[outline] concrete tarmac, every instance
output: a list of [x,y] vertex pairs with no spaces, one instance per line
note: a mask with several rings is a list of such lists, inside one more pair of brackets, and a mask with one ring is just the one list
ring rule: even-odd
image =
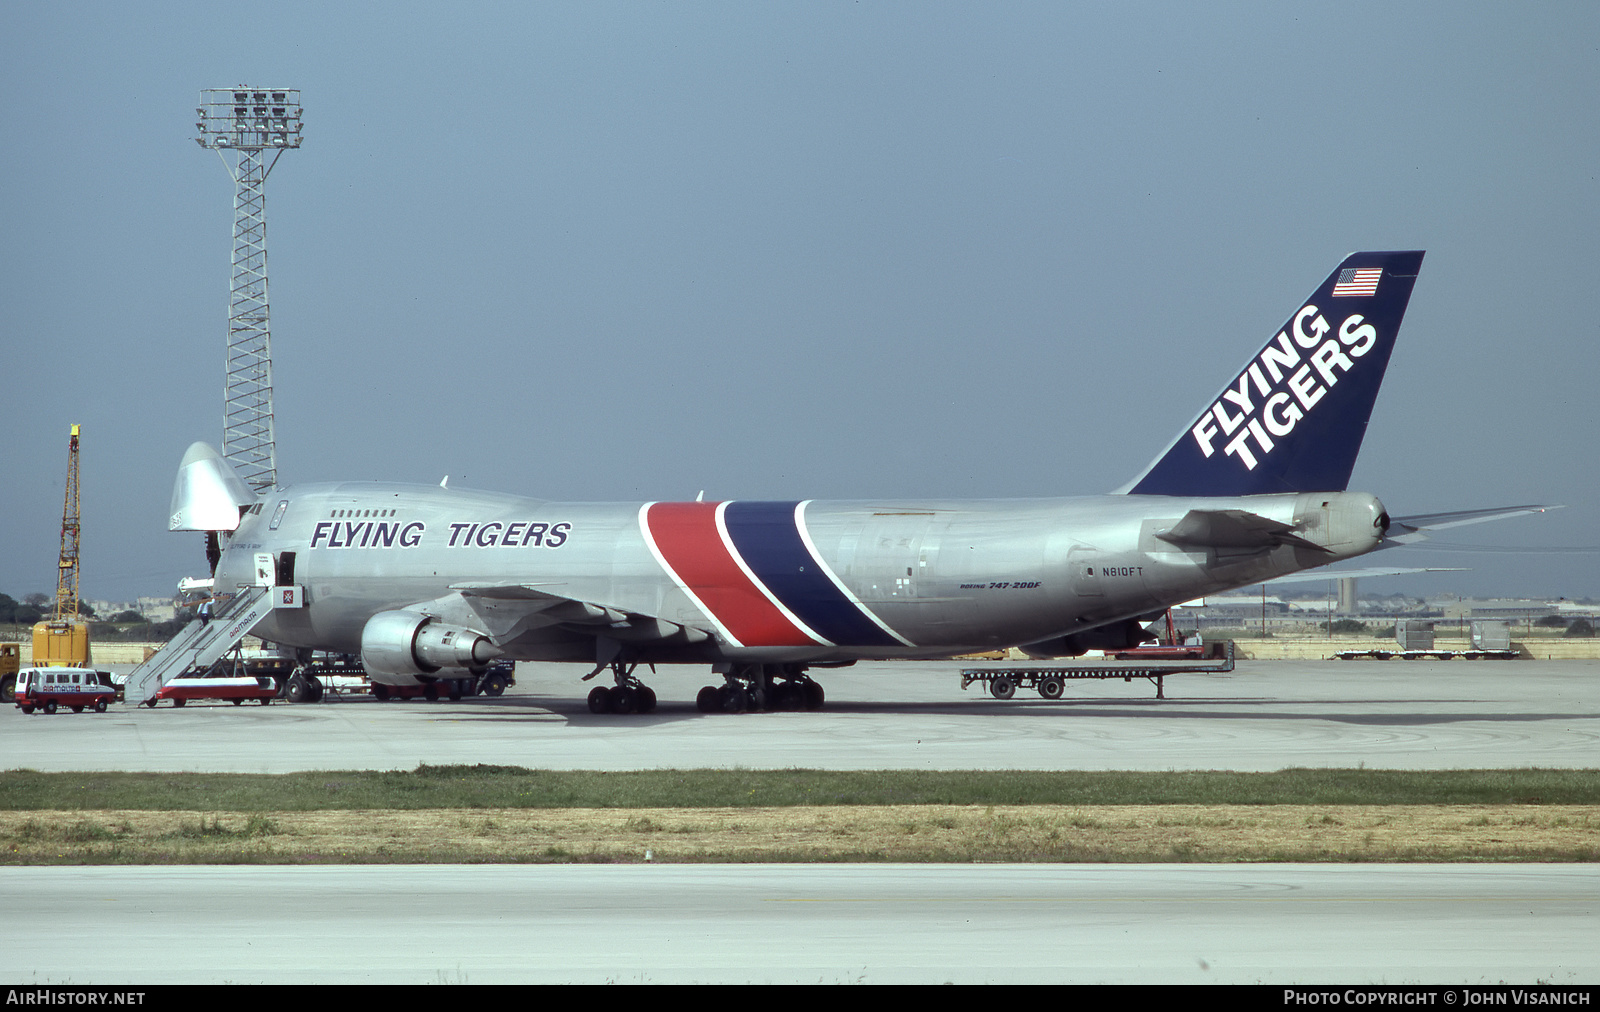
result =
[[660,694],[658,710],[650,715],[590,715],[582,666],[520,664],[517,685],[505,697],[429,702],[329,696],[318,705],[193,703],[183,708],[116,706],[106,714],[23,715],[11,705],[0,709],[0,769],[273,772],[315,769],[410,769],[420,764],[487,763],[558,769],[726,768],[931,769],[1225,769],[1254,771],[1298,767],[1460,768],[1600,766],[1600,661],[1243,661],[1231,674],[1182,674],[1166,679],[1164,701],[1146,681],[1070,682],[1063,700],[1048,702],[1023,689],[1010,701],[993,700],[978,684],[962,691],[956,662],[882,662],[814,672],[829,694],[825,710],[810,713],[700,714],[692,701],[710,674],[703,668],[662,668],[657,675],[639,672]]
[[1534,983],[1592,985],[1600,976],[1600,870],[1593,866],[1293,865],[707,866],[573,866],[0,868],[0,923],[9,924],[6,957],[11,984],[320,983],[1310,983],[1322,985]]
[[[1600,971],[1600,870],[1582,865],[758,866],[190,867],[0,868],[0,923],[9,923],[8,958],[16,984],[649,982],[1187,982],[1389,984],[1594,983]],[[421,763],[488,763],[550,768],[1278,769],[1291,766],[1450,768],[1600,766],[1600,664],[1589,662],[1332,662],[1243,662],[1234,673],[1173,676],[1159,702],[1146,682],[1073,682],[1059,703],[1024,694],[1003,702],[959,685],[959,664],[894,662],[818,672],[830,699],[821,713],[700,715],[692,701],[707,672],[669,669],[648,678],[662,700],[652,716],[590,715],[580,666],[521,665],[510,695],[431,703],[331,697],[318,705],[117,707],[105,715],[0,711],[0,769],[284,772],[307,769],[410,769]]]

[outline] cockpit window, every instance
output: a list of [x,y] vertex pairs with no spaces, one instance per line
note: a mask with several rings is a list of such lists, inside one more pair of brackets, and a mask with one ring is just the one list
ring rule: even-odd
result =
[[283,500],[278,503],[269,525],[269,530],[277,530],[289,504],[288,500]]

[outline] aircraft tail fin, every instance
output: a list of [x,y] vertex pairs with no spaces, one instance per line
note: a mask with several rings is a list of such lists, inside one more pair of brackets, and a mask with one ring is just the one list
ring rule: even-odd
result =
[[1345,491],[1424,255],[1423,251],[1354,252],[1341,263],[1235,377],[1145,471],[1118,492],[1137,494],[1227,497],[1288,492]]

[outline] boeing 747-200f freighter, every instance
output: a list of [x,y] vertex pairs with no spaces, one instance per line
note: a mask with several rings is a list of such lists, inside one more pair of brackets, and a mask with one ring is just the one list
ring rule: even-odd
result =
[[1346,489],[1421,263],[1421,251],[1355,253],[1344,259],[1143,473],[1111,495],[1039,499],[566,503],[436,486],[358,482],[304,484],[253,495],[211,446],[196,442],[182,459],[169,529],[215,533],[214,594],[262,599],[254,609],[225,612],[216,622],[290,648],[304,661],[316,650],[353,654],[377,686],[425,686],[471,679],[496,659],[588,662],[615,682],[589,693],[596,712],[648,712],[656,697],[635,676],[638,664],[708,664],[721,680],[700,692],[702,710],[820,707],[824,693],[809,671],[863,659],[941,657],[1013,646],[1042,658],[1131,646],[1145,638],[1142,622],[1177,603],[1346,560],[1422,535],[1423,530],[1539,509],[1527,506],[1394,519],[1375,495]]

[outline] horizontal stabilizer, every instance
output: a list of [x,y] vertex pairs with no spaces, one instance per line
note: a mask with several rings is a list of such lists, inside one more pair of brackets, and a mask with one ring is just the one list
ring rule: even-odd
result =
[[1433,531],[1485,522],[1520,515],[1545,512],[1564,507],[1557,505],[1523,505],[1415,515],[1392,519],[1388,534],[1380,547],[1391,547],[1423,541]]
[[1366,568],[1341,570],[1329,569],[1321,569],[1293,574],[1264,581],[1270,585],[1294,583],[1317,582],[1350,578],[1372,578],[1423,573],[1471,571],[1464,567],[1364,567]]
[[1324,552],[1329,550],[1299,537],[1293,526],[1243,510],[1190,510],[1178,523],[1168,530],[1156,533],[1156,537],[1175,545],[1220,548],[1268,549],[1284,545],[1292,545]]

